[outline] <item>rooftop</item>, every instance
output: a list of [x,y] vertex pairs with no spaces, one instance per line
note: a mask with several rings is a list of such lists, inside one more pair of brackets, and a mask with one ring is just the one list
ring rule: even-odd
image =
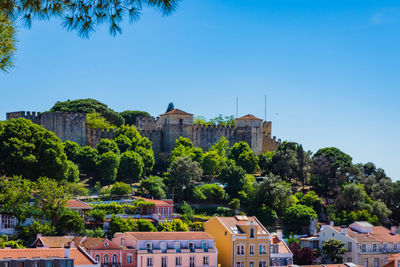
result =
[[[35,258],[64,258],[64,252],[65,254],[64,248],[45,248],[47,249],[42,248],[38,249],[34,248],[32,249],[0,249],[0,259],[9,259],[9,258],[13,259],[28,258],[28,259]],[[74,266],[81,265],[91,265],[96,264],[94,260],[77,248],[70,248],[70,258],[74,260]]]
[[[347,235],[352,238],[357,238],[355,239],[359,242],[400,242],[400,234],[392,235],[390,229],[387,228],[382,226],[371,226],[372,228],[372,232],[370,233],[362,233],[355,231],[349,227],[347,229]],[[341,227],[337,226],[335,226],[332,228],[339,232],[341,232]]]
[[250,120],[248,119],[253,120],[258,120],[262,121],[263,120],[251,114],[247,114],[247,115],[237,118],[236,120]]
[[174,109],[172,110],[161,115],[161,116],[168,115],[194,115],[189,113],[188,113],[179,109]]
[[286,244],[283,240],[279,240],[276,234],[272,234],[271,244],[277,244],[278,246],[278,252],[279,254],[286,253],[292,253]]
[[141,197],[134,196],[131,198],[139,200],[140,199],[145,200],[143,201],[149,202],[160,205],[174,205],[164,200],[153,199]]
[[[44,246],[46,246],[50,248],[62,248],[69,244],[70,242],[74,242],[75,246],[79,246],[83,247],[87,249],[90,249],[96,246],[106,239],[106,238],[84,237],[80,236],[82,237],[76,236],[78,237],[70,236],[41,236],[37,238],[39,239]],[[34,244],[37,242],[36,240]]]
[[214,239],[212,236],[204,232],[128,232],[126,233],[134,237],[135,239],[140,240],[201,240]]
[[252,224],[257,226],[257,232],[260,234],[269,234],[267,230],[264,227],[257,219],[255,216],[240,216],[236,215],[238,216],[228,217],[216,217],[231,231],[232,231],[237,234],[241,234],[243,233],[239,226],[242,226]]
[[69,199],[66,204],[67,207],[71,209],[91,209],[93,208],[89,205],[81,201],[74,199]]

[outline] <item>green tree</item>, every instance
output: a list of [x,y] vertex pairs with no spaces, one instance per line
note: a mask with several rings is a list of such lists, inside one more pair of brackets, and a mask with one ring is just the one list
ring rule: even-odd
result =
[[85,225],[83,220],[81,216],[80,216],[78,212],[70,210],[71,209],[64,209],[64,210],[60,216],[58,221],[56,225],[57,232],[60,234],[64,234],[71,233],[79,234],[85,229]]
[[110,231],[113,236],[115,234],[113,233],[122,232],[127,232],[131,230],[128,226],[128,225],[125,221],[125,220],[121,218],[114,215],[112,215],[112,217],[110,221]]
[[175,109],[174,105],[171,101],[168,105],[166,112],[166,113]]
[[17,223],[22,224],[31,213],[31,208],[29,204],[29,201],[31,197],[32,189],[32,182],[23,178],[19,176],[14,176],[10,178],[4,178],[6,177],[0,179],[0,205],[1,209],[5,212],[10,213],[17,218]]
[[16,52],[16,42],[17,44],[16,35],[16,31],[14,26],[12,22],[8,17],[3,10],[0,9],[0,71],[7,72],[14,66],[13,61],[14,56]]
[[97,148],[98,152],[100,155],[111,151],[112,152],[117,155],[121,154],[120,153],[117,143],[113,140],[107,139],[101,139],[99,143],[97,144]]
[[236,198],[235,198],[231,200],[228,205],[229,205],[229,206],[232,210],[234,212],[239,210],[240,208],[240,200]]
[[131,193],[131,189],[130,185],[122,182],[116,182],[113,186],[111,190],[111,194],[120,197],[129,195]]
[[105,232],[104,234],[103,230],[99,227],[96,228],[92,230],[88,229],[85,230],[84,235],[84,236],[89,237],[101,238],[105,237]]
[[272,159],[274,155],[274,152],[270,151],[268,151],[264,153],[260,153],[258,156],[258,164],[261,169],[262,170],[267,173],[271,172],[273,169]]
[[121,153],[123,153],[132,148],[132,140],[130,139],[125,135],[122,134],[120,135],[114,139]]
[[101,179],[104,184],[109,184],[113,183],[116,179],[117,172],[120,162],[118,155],[111,151],[110,151],[100,155],[99,159],[98,170],[99,175]]
[[139,111],[135,110],[135,111],[134,111],[129,110],[118,113],[125,119],[125,123],[129,125],[134,125],[136,124],[136,120],[141,117],[144,118],[151,118],[151,115],[147,112],[143,111]]
[[80,174],[79,172],[79,168],[76,164],[69,160],[67,162],[68,169],[66,174],[66,178],[68,182],[76,183],[79,182],[79,178]]
[[157,229],[151,222],[144,219],[138,219],[137,222],[138,227],[138,231],[145,232],[156,232],[157,230]]
[[132,151],[126,151],[121,155],[121,159],[119,171],[119,175],[124,178],[130,180],[134,181],[138,181],[141,176],[143,172],[144,165],[142,157],[137,153]]
[[254,152],[250,151],[248,151],[239,155],[239,157],[237,163],[240,166],[244,169],[245,169],[247,173],[253,173],[258,166],[258,159]]
[[286,181],[290,181],[290,179],[298,177],[299,164],[297,156],[298,144],[293,142],[284,142],[279,145],[277,150],[273,156],[272,159],[273,173],[280,176]]
[[373,215],[376,215],[380,223],[384,223],[389,216],[391,215],[392,211],[389,209],[387,207],[384,202],[380,201],[382,200],[379,200],[375,201],[372,207],[373,207]]
[[63,143],[65,153],[66,153],[68,159],[74,162],[74,163],[78,163],[78,155],[81,148],[76,142],[70,141],[68,140]]
[[99,160],[99,155],[97,150],[89,146],[86,146],[81,148],[78,152],[77,157],[77,161],[80,171],[90,177],[96,177],[97,175],[97,168]]
[[182,220],[178,219],[174,219],[174,220],[169,222],[165,221],[164,222],[160,222],[158,226],[158,230],[162,232],[175,232],[184,231],[188,231],[188,226]]
[[217,151],[210,151],[206,153],[205,153],[202,160],[201,165],[204,171],[204,173],[213,175],[217,173],[219,165],[220,165],[221,161],[221,157],[218,153]]
[[324,204],[324,201],[320,198],[318,196],[315,192],[316,191],[308,191],[300,200],[299,198],[300,204],[302,204],[312,208],[318,213],[320,213]]
[[86,126],[87,128],[96,129],[113,129],[117,127],[110,122],[105,119],[100,113],[96,112],[91,112],[86,114]]
[[240,155],[246,152],[251,152],[251,149],[249,145],[245,142],[241,141],[234,144],[230,150],[228,157],[229,159],[234,160],[237,164]]
[[226,199],[226,193],[224,189],[220,186],[216,184],[204,184],[199,188],[203,194],[206,198],[208,202],[213,203],[223,203]]
[[336,239],[330,238],[330,239],[322,243],[322,262],[324,263],[328,263],[335,264],[342,263],[344,254],[347,250],[344,243],[341,241]]
[[89,191],[85,186],[80,183],[72,183],[68,184],[68,190],[71,195],[76,196],[87,196],[89,195]]
[[226,158],[227,155],[229,151],[229,141],[223,136],[221,136],[216,143],[214,143],[211,147],[209,151],[217,151],[218,155],[222,158]]
[[18,230],[18,238],[24,241],[26,246],[31,246],[32,244],[35,240],[37,236],[37,234],[41,234],[44,236],[51,236],[56,235],[56,228],[51,223],[43,222],[42,222],[35,220],[33,223],[26,226],[19,227]]
[[227,184],[225,188],[226,191],[231,198],[239,197],[238,196],[238,192],[242,191],[244,187],[246,184],[246,176],[245,178],[246,173],[244,169],[236,165],[231,161],[228,161],[226,165],[222,168],[220,173],[218,177],[221,181]]
[[155,163],[154,154],[154,153],[152,149],[153,148],[147,149],[141,146],[137,147],[136,151],[141,157],[143,161],[144,166],[143,167],[143,174],[146,175],[150,174],[152,170]]
[[192,142],[188,138],[180,137],[180,138],[176,140],[176,144],[174,148],[171,152],[169,157],[169,161],[170,163],[174,162],[177,158],[184,157],[188,157],[195,161],[199,162],[200,164],[202,156],[202,151],[200,148],[196,148],[194,147]]
[[94,99],[85,99],[69,100],[62,102],[58,101],[50,110],[52,112],[63,112],[86,113],[91,113],[96,112],[106,119],[109,123],[113,125],[120,126],[124,123],[124,119],[118,113],[111,109],[105,104],[98,101]]
[[98,209],[94,209],[92,210],[88,213],[88,217],[92,218],[93,219],[97,222],[103,222],[105,220],[106,216],[106,211],[104,210]]
[[179,190],[184,186],[188,186],[191,181],[198,181],[202,175],[202,170],[199,163],[191,160],[189,157],[180,157],[173,161],[168,171],[170,174],[170,185],[178,190]]
[[141,180],[138,190],[138,193],[142,195],[149,195],[155,198],[156,199],[162,199],[166,197],[165,190],[165,185],[162,178],[157,176],[150,176],[149,178],[145,178]]
[[55,134],[36,124],[26,119],[21,118],[19,119],[13,119],[0,123],[2,129],[0,133],[0,174],[9,176],[16,175],[21,175],[25,178],[34,180],[41,176],[46,176],[51,177],[57,180],[63,180],[67,178],[68,168],[67,157],[64,151],[63,143],[59,140]]
[[311,216],[312,217],[316,219],[317,219],[317,215],[315,211],[311,208],[310,207],[299,204],[293,206],[286,209],[285,212],[283,219],[285,227],[287,230],[287,232],[299,233],[299,234],[304,232],[304,228],[306,228],[309,224]]

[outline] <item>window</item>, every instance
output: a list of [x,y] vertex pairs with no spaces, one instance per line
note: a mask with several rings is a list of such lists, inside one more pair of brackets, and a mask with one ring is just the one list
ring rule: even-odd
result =
[[249,262],[249,267],[254,267],[254,262],[252,261]]
[[209,265],[209,257],[208,256],[204,256],[203,259],[203,265]]
[[207,242],[203,242],[202,245],[203,250],[206,252],[208,251],[208,246]]
[[394,252],[397,252],[398,250],[398,244],[396,243],[394,243]]
[[[53,267],[53,261],[46,261],[46,262],[45,266],[48,267]],[[23,266],[23,265],[22,264],[22,266]]]
[[249,253],[250,255],[254,255],[254,244],[250,244],[249,249]]
[[109,262],[109,256],[108,255],[104,255],[103,259],[103,263],[106,264],[110,263]]
[[96,262],[100,262],[100,255],[95,255],[95,260]]
[[266,267],[267,265],[266,266],[266,261],[265,260],[261,260],[260,262],[259,260],[259,267]]
[[[37,263],[36,261],[32,263],[32,267],[38,267],[38,261]],[[61,262],[63,267],[66,266],[66,261],[63,261]]]
[[176,252],[180,252],[180,242],[175,242],[175,248]]
[[244,267],[244,262],[237,262],[236,266],[239,267]]
[[109,246],[108,242],[105,242],[104,245],[105,247],[109,247]]
[[167,244],[165,242],[161,242],[160,246],[161,246],[162,253],[166,253],[167,251]]
[[133,263],[133,255],[129,254],[128,256],[127,254],[127,263]]
[[383,251],[386,252],[387,252],[387,243],[384,243],[384,246]]
[[374,258],[374,267],[379,267],[379,259],[378,258]]
[[352,252],[352,243],[350,242],[348,242],[348,244],[347,248],[348,252]]
[[259,247],[259,254],[261,255],[265,255],[266,253],[266,245],[264,244],[260,244]]
[[362,252],[366,252],[366,244],[362,244],[361,249]]
[[377,244],[373,244],[373,252],[377,252]]
[[271,253],[273,254],[277,254],[278,252],[278,245],[271,245]]
[[2,228],[14,228],[14,217],[7,215],[2,215]]
[[194,252],[194,243],[193,242],[189,242],[189,250],[192,252]]
[[195,257],[190,257],[190,262],[189,267],[195,267]]
[[368,259],[364,259],[364,265],[363,263],[364,267],[368,267]]
[[255,232],[254,228],[250,228],[250,238],[255,238]]
[[116,254],[113,254],[112,259],[112,263],[114,263],[114,264],[118,262],[118,258]]
[[175,265],[177,266],[181,266],[182,264],[182,257],[176,257],[175,260]]
[[147,266],[153,266],[153,258],[152,257],[148,257],[147,260]]
[[158,206],[156,209],[157,214],[160,214],[160,208]]
[[162,267],[167,267],[167,257],[162,257],[161,266]]
[[399,259],[397,266],[398,267],[400,267],[400,261]]
[[245,249],[243,244],[238,244],[237,247],[237,255],[244,255],[245,253]]
[[166,208],[162,207],[162,216],[166,215],[165,214],[165,209]]
[[146,244],[147,252],[152,252],[152,244],[151,243],[148,243]]
[[347,258],[347,262],[350,263],[352,262],[352,258]]

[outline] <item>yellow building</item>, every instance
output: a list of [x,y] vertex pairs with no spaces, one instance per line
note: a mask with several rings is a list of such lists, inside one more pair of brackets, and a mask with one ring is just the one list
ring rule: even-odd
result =
[[204,227],[206,232],[215,238],[216,246],[219,252],[218,255],[218,263],[223,267],[263,267],[270,266],[269,262],[270,252],[270,241],[271,237],[269,233],[262,224],[258,221],[256,217],[235,216],[233,217],[215,217],[206,222]]

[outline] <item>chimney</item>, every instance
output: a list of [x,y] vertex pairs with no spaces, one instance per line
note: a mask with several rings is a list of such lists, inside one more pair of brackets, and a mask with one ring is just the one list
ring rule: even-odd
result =
[[334,221],[330,221],[330,227],[333,227],[334,225]]
[[36,239],[40,238],[41,236],[42,238],[42,234],[40,233],[39,233],[36,235]]
[[282,230],[276,230],[276,234],[279,241],[282,241]]
[[397,233],[397,226],[391,226],[391,233],[392,235],[396,235]]
[[70,258],[70,249],[69,245],[66,245],[64,248],[64,258]]
[[73,248],[74,246],[75,248],[75,245],[73,241],[71,241],[69,245],[69,247]]

